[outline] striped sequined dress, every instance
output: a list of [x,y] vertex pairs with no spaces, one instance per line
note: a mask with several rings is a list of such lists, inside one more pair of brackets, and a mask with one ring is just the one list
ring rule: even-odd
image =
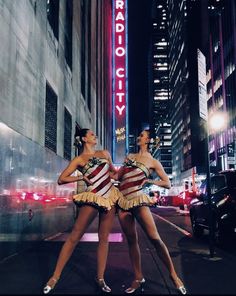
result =
[[126,211],[136,207],[145,206],[156,206],[156,200],[150,197],[143,192],[142,187],[142,183],[145,179],[149,177],[150,173],[147,167],[143,164],[134,160],[128,159],[124,164],[123,173],[119,188],[119,189],[122,194],[118,201],[118,205],[121,209]]
[[81,206],[87,204],[95,207],[101,210],[110,210],[112,206],[115,206],[117,201],[121,196],[119,190],[112,184],[109,172],[109,163],[107,159],[94,157],[89,159],[88,163],[84,166],[82,170],[82,174],[88,178],[92,183],[92,184],[87,187],[86,191],[80,193],[73,196],[73,200],[76,205]]

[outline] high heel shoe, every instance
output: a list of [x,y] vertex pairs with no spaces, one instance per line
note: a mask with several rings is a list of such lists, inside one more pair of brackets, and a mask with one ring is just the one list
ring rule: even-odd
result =
[[134,280],[131,285],[131,287],[127,288],[125,291],[125,293],[130,294],[134,293],[140,290],[142,294],[144,291],[144,287],[145,279],[143,278],[140,280]]
[[95,280],[98,286],[103,292],[107,293],[111,293],[111,288],[106,284],[104,279],[99,279],[95,278]]
[[176,287],[176,288],[180,294],[186,295],[187,293],[187,291],[184,285],[180,279],[178,277],[174,279],[171,275],[170,278]]
[[48,294],[52,289],[54,289],[55,286],[59,279],[60,278],[52,277],[51,277],[44,288],[43,291],[44,294]]

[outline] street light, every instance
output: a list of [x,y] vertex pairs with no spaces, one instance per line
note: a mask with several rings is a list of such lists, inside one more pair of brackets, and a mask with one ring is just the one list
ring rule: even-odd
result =
[[214,247],[215,231],[215,227],[213,217],[213,212],[211,200],[211,194],[210,173],[210,165],[208,149],[209,145],[209,128],[213,131],[219,131],[224,129],[227,125],[227,117],[226,113],[222,112],[217,112],[210,116],[208,120],[208,125],[206,120],[206,129],[207,133],[206,138],[206,169],[207,189],[207,194],[209,210],[209,245],[210,257],[213,258],[214,256]]
[[217,112],[212,115],[209,120],[209,124],[210,128],[214,131],[218,131],[222,130],[227,127],[227,117],[226,113],[222,112]]

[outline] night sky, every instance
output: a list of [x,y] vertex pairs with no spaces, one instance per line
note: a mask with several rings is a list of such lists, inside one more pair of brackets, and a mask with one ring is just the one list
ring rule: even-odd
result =
[[144,122],[148,122],[148,74],[148,51],[151,40],[151,34],[150,34],[152,26],[151,17],[151,10],[152,0],[128,0],[128,55],[129,63],[128,61],[129,73],[129,115],[130,133],[133,133],[135,128],[141,129],[141,124]]

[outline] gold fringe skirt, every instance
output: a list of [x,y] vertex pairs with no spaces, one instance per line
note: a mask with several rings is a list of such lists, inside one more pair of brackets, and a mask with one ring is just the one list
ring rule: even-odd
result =
[[73,198],[74,203],[79,206],[85,205],[89,205],[97,208],[100,210],[109,211],[112,207],[116,205],[118,200],[122,197],[122,195],[118,189],[114,186],[112,186],[111,190],[110,188],[109,196],[105,198],[105,197],[94,194],[96,193],[90,192],[84,192],[74,195]]
[[118,201],[118,205],[122,210],[127,211],[142,206],[147,206],[152,207],[157,205],[157,204],[156,200],[151,198],[147,195],[143,193],[143,194],[138,195],[138,196],[131,199],[128,199],[122,195],[119,199]]

